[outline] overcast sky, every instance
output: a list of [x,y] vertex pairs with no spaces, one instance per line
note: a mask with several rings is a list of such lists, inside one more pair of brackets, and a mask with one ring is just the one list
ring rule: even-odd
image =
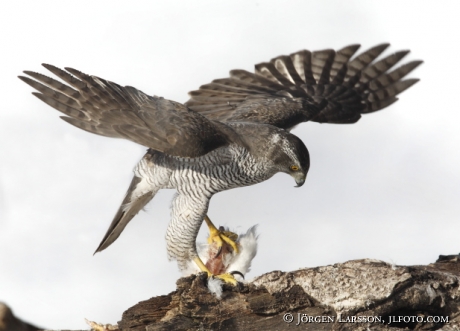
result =
[[180,275],[175,262],[167,261],[164,236],[169,219],[169,207],[173,191],[162,191],[129,225],[118,240],[101,254],[93,255],[124,195],[132,176],[132,170],[146,149],[128,141],[105,138],[81,131],[60,120],[59,113],[32,96],[32,89],[15,77],[25,70],[48,73],[40,64],[44,62],[63,67],[68,66],[175,101],[186,102],[188,92],[216,78],[224,78],[232,68],[252,70],[254,64],[303,49],[339,48],[352,43],[361,43],[363,50],[385,41],[393,44],[386,54],[403,49],[412,50],[404,61],[421,59],[426,62],[410,76],[421,78],[420,82],[402,94],[398,102],[381,112],[365,116],[359,123],[352,125],[304,124],[292,131],[305,142],[311,154],[311,167],[307,182],[301,189],[294,189],[293,178],[280,174],[261,184],[216,194],[211,201],[209,215],[214,222],[241,232],[259,223],[259,251],[248,279],[273,270],[290,270],[342,262],[353,259],[372,258],[398,264],[410,265],[434,262],[440,254],[457,254],[460,250],[460,176],[458,82],[460,75],[458,62],[460,29],[457,1],[289,1],[79,1],[3,1],[0,6],[0,39],[2,46],[0,83],[2,106],[0,112],[0,300],[9,304],[20,317],[40,326],[56,329],[86,329],[85,318],[104,323],[116,323],[126,309],[142,300],[172,292]]

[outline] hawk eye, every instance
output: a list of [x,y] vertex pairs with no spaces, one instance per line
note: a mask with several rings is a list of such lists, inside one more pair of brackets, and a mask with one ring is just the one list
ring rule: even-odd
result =
[[295,165],[293,165],[289,168],[293,171],[298,171],[299,169],[299,167]]

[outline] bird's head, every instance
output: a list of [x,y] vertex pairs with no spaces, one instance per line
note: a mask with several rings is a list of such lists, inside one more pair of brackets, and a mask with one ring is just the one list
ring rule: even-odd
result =
[[272,156],[277,170],[288,174],[294,178],[298,188],[304,184],[310,165],[309,153],[304,143],[299,138],[292,134],[285,132],[286,133],[275,136],[274,137],[273,145],[277,147],[272,150]]

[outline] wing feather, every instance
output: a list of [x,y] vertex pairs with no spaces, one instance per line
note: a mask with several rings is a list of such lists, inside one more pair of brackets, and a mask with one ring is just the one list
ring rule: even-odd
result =
[[312,66],[312,58],[311,52],[307,50],[304,50],[290,55],[291,59],[293,62],[295,68],[301,77],[304,82],[309,85],[313,85],[316,84],[315,78],[313,77]]
[[295,68],[294,64],[290,56],[281,56],[276,58],[275,58],[270,61],[275,67],[278,72],[295,85],[299,85],[304,83],[300,75]]
[[138,177],[134,176],[129,187],[122,203],[115,215],[105,235],[94,254],[105,249],[113,243],[120,235],[127,225],[133,218],[154,196],[156,192],[153,188],[141,195],[137,196],[135,194],[137,185],[143,180]]
[[[304,50],[285,56],[279,56],[255,66],[255,74],[242,70],[231,70],[229,78],[218,79],[208,84],[202,85],[199,90],[192,91],[186,105],[210,119],[224,122],[239,121],[251,121],[270,124],[286,129],[303,121],[311,121],[331,123],[354,123],[364,114],[382,109],[397,101],[396,96],[417,82],[416,79],[401,80],[423,61],[413,61],[405,64],[390,72],[388,71],[401,61],[410,51],[405,50],[396,52],[379,60],[379,57],[390,45],[385,42],[355,56],[361,45],[353,44],[336,51],[329,49],[313,52]],[[285,106],[280,107],[280,103],[263,101],[269,99],[283,99]]]
[[335,52],[334,50],[325,50],[312,53],[313,57],[312,63],[312,67],[313,75],[318,85],[321,85],[329,83],[330,73],[331,68],[334,60]]
[[[66,83],[63,83],[55,79],[29,71],[23,72],[30,77],[20,76],[19,78],[39,92],[32,93],[44,102],[64,114],[63,120],[85,131],[109,137],[125,138],[155,150],[176,156],[185,157],[196,157],[208,153],[214,149],[232,143],[242,143],[241,139],[230,127],[217,123],[190,109],[182,104],[158,97],[150,96],[132,87],[123,87],[117,84],[95,76],[91,76],[71,68],[63,70],[51,65],[43,64],[46,68]],[[244,99],[234,94],[225,93],[219,97],[222,102],[240,102]],[[209,98],[211,94],[205,92],[203,99]],[[258,83],[263,85],[263,81]]]

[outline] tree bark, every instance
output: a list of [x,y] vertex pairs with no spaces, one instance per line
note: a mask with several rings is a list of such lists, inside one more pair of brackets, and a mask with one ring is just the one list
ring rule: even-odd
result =
[[239,288],[224,285],[224,292],[220,300],[210,293],[206,286],[207,278],[205,274],[196,275],[177,280],[177,291],[141,302],[124,312],[122,319],[118,324],[121,330],[141,331],[192,330],[227,330],[236,331],[297,329],[304,330],[460,330],[460,266],[459,255],[453,256],[441,256],[436,263],[425,266],[396,266],[381,261],[365,259],[322,267],[303,269],[291,272],[274,271],[263,275]]
[[[320,267],[303,269],[291,272],[274,271],[260,276],[238,288],[226,285],[220,300],[208,291],[206,273],[178,279],[176,291],[141,302],[125,311],[118,325],[118,331],[141,331],[244,330],[376,330],[460,330],[460,255],[440,256],[436,263],[425,266],[396,266],[381,261],[365,259]],[[0,331],[34,331],[39,328],[16,319],[7,305],[0,306]],[[117,329],[117,326],[105,325],[89,322],[92,327],[100,331]]]

